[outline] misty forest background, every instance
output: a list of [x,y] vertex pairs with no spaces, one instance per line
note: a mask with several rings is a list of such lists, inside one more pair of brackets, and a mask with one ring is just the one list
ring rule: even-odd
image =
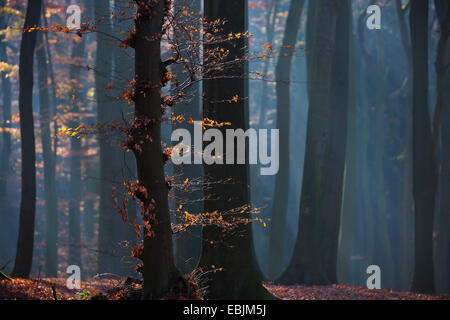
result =
[[[246,63],[245,76],[218,89],[226,100],[239,93],[238,106],[248,109],[243,126],[266,129],[280,128],[280,170],[276,176],[261,176],[258,164],[246,166],[246,171],[237,171],[237,177],[248,174],[249,194],[241,198],[257,210],[252,223],[232,231],[241,246],[210,253],[206,247],[215,245],[200,224],[173,235],[175,265],[184,274],[193,271],[202,255],[201,264],[233,271],[237,282],[241,270],[246,279],[273,280],[283,284],[324,284],[341,283],[365,287],[368,265],[380,265],[382,287],[399,291],[450,292],[450,116],[449,79],[450,43],[449,34],[450,4],[445,0],[385,0],[381,1],[347,0],[174,1],[174,11],[204,12],[205,17],[228,19],[224,29],[250,33],[247,52],[257,52],[269,47],[275,53]],[[130,256],[131,247],[139,245],[132,222],[134,216],[141,223],[136,204],[128,203],[128,223],[124,222],[116,207],[121,205],[124,181],[137,180],[135,156],[120,147],[121,135],[106,131],[78,135],[73,129],[98,123],[114,126],[133,117],[134,103],[116,99],[133,79],[138,52],[122,44],[134,26],[135,8],[125,0],[68,1],[54,0],[34,1],[0,0],[1,149],[0,170],[0,268],[4,273],[27,277],[66,277],[67,265],[80,265],[84,280],[98,274],[139,277],[135,270],[138,260]],[[216,188],[221,195],[237,192],[224,183],[203,185],[202,165],[175,166],[169,161],[165,168],[166,177],[172,177],[174,186],[169,195],[171,220],[176,223],[179,210],[197,214],[215,207],[207,202],[205,188]],[[166,111],[199,120],[208,113],[204,99],[215,84],[200,82],[193,87],[193,97]],[[81,35],[52,27],[66,24],[66,9],[71,3],[82,7],[82,22],[91,21],[97,28]],[[366,9],[371,3],[381,6],[381,30],[368,30]],[[25,234],[31,234],[32,262],[27,260],[27,252],[16,251]],[[176,125],[162,121],[162,143],[171,146],[170,135]],[[27,16],[32,22],[48,30],[22,33]],[[24,84],[33,88],[28,102],[19,85],[20,77],[25,77]],[[183,63],[175,63],[168,67],[172,73],[182,75]],[[221,103],[223,114],[233,113],[232,102]],[[35,46],[22,40],[35,33]],[[163,43],[162,61],[171,57]],[[19,105],[23,106],[24,119],[20,119]],[[36,187],[32,184],[35,165]],[[29,214],[19,219],[21,210]],[[218,206],[219,211],[233,208]],[[232,281],[221,285],[233,287]]]

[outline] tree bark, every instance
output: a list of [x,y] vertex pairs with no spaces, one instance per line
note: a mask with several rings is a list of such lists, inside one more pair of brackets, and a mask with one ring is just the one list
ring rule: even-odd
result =
[[320,236],[320,229],[321,215],[323,211],[323,205],[327,190],[325,188],[328,171],[326,165],[330,155],[331,131],[330,132],[332,82],[333,62],[337,24],[339,13],[343,6],[341,2],[326,0],[319,0],[309,3],[308,14],[308,19],[312,19],[307,26],[307,50],[308,54],[307,63],[309,105],[306,148],[302,189],[300,206],[299,229],[292,259],[288,267],[277,281],[281,283],[325,284],[330,283],[320,265],[320,250],[322,246]]
[[321,241],[320,245],[321,269],[327,280],[331,283],[337,283],[337,261],[339,232],[341,219],[342,199],[344,184],[345,161],[346,155],[348,109],[349,103],[350,41],[351,23],[350,19],[351,13],[351,2],[348,0],[342,0],[340,4],[336,27],[336,34],[334,42],[333,62],[331,78],[330,107],[329,129],[330,141],[328,145],[327,156],[325,162],[324,179],[324,193],[323,202],[320,214],[320,223]]
[[449,235],[450,225],[450,199],[449,195],[450,189],[450,152],[449,148],[450,144],[450,97],[448,90],[450,83],[450,73],[449,69],[450,59],[450,6],[447,1],[440,0],[436,0],[436,8],[440,24],[440,36],[436,61],[435,65],[437,77],[437,104],[441,104],[442,112],[441,131],[441,156],[440,179],[439,188],[440,200],[438,215],[439,220],[436,241],[435,255],[437,290],[441,292],[450,292],[450,277],[448,273],[450,268],[449,249],[449,245],[450,239]]
[[[70,138],[70,180],[69,191],[70,195],[69,206],[69,263],[80,266],[81,268],[81,220],[80,215],[81,193],[81,137],[74,136]],[[75,39],[72,43],[72,49],[71,58],[73,64],[70,69],[69,78],[71,88],[70,92],[69,101],[71,116],[70,127],[77,127],[81,124],[80,109],[80,104],[82,103],[81,92],[80,75],[82,68],[82,61],[85,45],[85,39],[74,35]]]
[[270,226],[268,262],[268,275],[270,279],[276,279],[283,270],[284,252],[284,244],[287,209],[290,185],[290,166],[289,162],[290,150],[290,122],[291,118],[290,113],[290,74],[293,55],[293,50],[296,46],[297,37],[305,0],[293,0],[290,5],[289,12],[287,19],[282,46],[276,68],[277,119],[277,127],[280,131],[280,141],[282,141],[279,151],[280,157],[279,171],[275,178],[275,187]]
[[356,213],[356,197],[358,178],[358,149],[357,118],[356,101],[355,46],[354,42],[355,40],[352,26],[351,3],[349,4],[347,17],[349,26],[349,46],[350,50],[349,55],[349,76],[348,119],[347,121],[348,125],[346,149],[346,156],[344,186],[342,198],[342,204],[341,223],[339,241],[339,246],[336,270],[339,283],[351,284],[351,260],[354,250],[353,244]]
[[417,292],[431,293],[435,291],[434,281],[433,252],[433,242],[432,238],[436,188],[437,178],[430,118],[428,110],[428,50],[423,50],[428,47],[428,1],[412,0],[411,5],[410,18],[413,70],[413,191],[415,207],[415,256],[414,271],[411,290]]
[[[134,142],[140,144],[140,150],[134,149],[139,182],[148,192],[148,197],[142,197],[145,206],[150,212],[144,215],[144,220],[151,224],[151,235],[144,235],[143,269],[144,277],[144,286],[143,299],[154,299],[159,298],[169,290],[175,283],[179,279],[180,275],[174,264],[172,237],[168,204],[168,189],[165,181],[163,156],[161,144],[161,111],[162,64],[160,59],[161,53],[161,36],[164,16],[167,9],[164,1],[154,0],[148,1],[136,0],[137,6],[135,44],[135,120],[149,120],[151,125],[138,124],[133,133]],[[149,207],[154,204],[154,209]]]
[[402,275],[401,283],[401,287],[405,288],[409,286],[411,277],[410,268],[413,259],[412,254],[413,249],[411,245],[413,238],[412,229],[413,215],[412,182],[411,184],[412,170],[412,86],[412,54],[406,18],[406,8],[403,7],[401,0],[396,0],[396,9],[403,49],[407,58],[408,66],[406,96],[406,102],[408,107],[406,112],[405,135],[406,138],[403,173],[402,216],[402,227],[401,231],[402,237],[401,243],[402,255],[400,270]]
[[22,182],[18,237],[16,255],[14,267],[12,274],[15,277],[20,277],[27,278],[31,271],[33,251],[36,195],[35,141],[34,132],[33,110],[32,101],[34,52],[36,41],[36,31],[28,32],[28,28],[33,27],[38,25],[41,12],[42,0],[29,0],[27,4],[27,8],[20,50],[19,67],[19,105],[20,125],[22,169],[21,177]]
[[[257,299],[270,298],[270,294],[263,287],[253,264],[252,234],[251,223],[237,225],[231,233],[214,226],[204,226],[202,233],[203,244],[199,266],[205,271],[223,267],[222,271],[210,272],[205,275],[208,280],[209,291],[207,297],[211,299]],[[248,106],[245,102],[247,84],[246,76],[247,64],[242,60],[225,71],[219,72],[208,72],[203,83],[203,117],[222,123],[231,122],[227,129],[241,129],[246,130],[248,126]],[[208,165],[204,164],[204,211],[210,213],[215,211],[222,212],[242,207],[249,203],[248,192],[248,172],[247,165],[224,165],[216,164]],[[214,21],[218,19],[226,21],[219,35],[224,35],[240,33],[244,33],[246,29],[247,2],[242,0],[217,1],[213,0],[205,0],[204,5],[204,13],[206,21]],[[224,60],[228,62],[245,58],[245,40],[241,38],[227,41],[219,46],[230,52]],[[230,104],[228,100],[237,95],[239,98],[237,102]],[[247,212],[237,215],[242,219],[250,218]],[[209,43],[204,50],[214,49],[215,45]],[[225,136],[225,127],[218,128]],[[224,219],[236,217],[233,215]]]
[[[115,244],[114,237],[114,226],[113,219],[115,210],[113,207],[112,194],[114,166],[116,160],[114,156],[115,146],[112,146],[108,139],[108,135],[99,137],[99,154],[100,158],[99,163],[99,192],[100,196],[99,211],[99,221],[98,244],[99,251],[98,258],[98,273],[113,272],[114,264],[114,248]],[[94,15],[96,21],[103,18],[104,20],[96,24],[97,36],[97,46],[95,64],[96,68],[95,79],[97,107],[97,115],[98,121],[103,125],[107,124],[113,120],[112,113],[110,107],[111,99],[108,95],[105,88],[111,81],[112,77],[112,55],[113,51],[111,46],[106,43],[112,40],[107,36],[112,34],[112,24],[110,14],[110,4],[109,0],[97,0],[94,4]]]

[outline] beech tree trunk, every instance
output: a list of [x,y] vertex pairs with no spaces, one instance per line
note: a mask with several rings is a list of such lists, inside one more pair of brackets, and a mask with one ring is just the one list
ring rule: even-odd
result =
[[[4,130],[2,134],[2,146],[0,162],[0,243],[0,258],[3,261],[9,261],[12,255],[11,251],[12,243],[10,238],[9,221],[10,206],[8,200],[8,182],[10,171],[11,143],[11,133],[9,130],[11,127],[11,84],[10,80],[3,71],[1,74],[2,92],[2,103],[3,121],[2,125]],[[8,63],[8,59],[6,49],[6,43],[4,42],[2,37],[0,40],[0,61]],[[4,25],[4,17],[0,17],[0,23]],[[0,4],[1,7],[5,6],[5,1],[1,1]]]
[[[112,194],[114,166],[116,160],[114,156],[116,145],[112,145],[107,136],[100,136],[99,141],[99,192],[100,196],[99,211],[99,220],[98,243],[99,252],[98,257],[98,273],[113,272],[114,264],[114,248],[115,244],[114,237],[114,225],[113,220],[116,210],[113,206]],[[113,119],[111,109],[112,100],[109,96],[105,88],[112,80],[112,47],[106,43],[112,40],[107,36],[112,34],[112,23],[110,15],[110,0],[96,0],[94,4],[94,13],[96,22],[103,17],[104,20],[96,24],[97,35],[97,46],[95,64],[96,68],[95,79],[98,121],[103,125],[110,123]]]
[[36,52],[38,67],[39,97],[40,133],[43,150],[44,172],[44,190],[45,198],[47,230],[46,237],[46,277],[57,277],[57,227],[58,215],[55,182],[55,165],[52,147],[52,141],[50,124],[51,120],[48,77],[47,60],[42,31],[38,35],[38,47]]
[[[69,188],[70,192],[69,211],[69,264],[77,265],[81,267],[81,219],[80,215],[81,193],[81,137],[77,136],[70,137],[70,183]],[[81,95],[80,74],[83,65],[82,60],[84,52],[85,42],[84,36],[80,39],[75,35],[73,36],[76,37],[72,43],[72,52],[71,57],[73,65],[70,71],[69,76],[71,89],[69,98],[71,107],[71,120],[69,126],[77,128],[80,124],[80,105],[82,101]]]
[[20,277],[27,278],[30,274],[32,263],[34,236],[35,206],[36,204],[36,190],[35,145],[33,111],[32,99],[33,93],[33,78],[34,52],[36,41],[36,31],[28,32],[28,28],[33,27],[38,25],[41,12],[42,0],[29,0],[27,4],[27,8],[24,26],[25,31],[22,35],[20,50],[19,67],[19,109],[20,121],[21,155],[22,160],[21,167],[21,177],[22,181],[20,211],[19,222],[19,229],[15,262],[12,274],[15,277]]
[[[324,209],[323,205],[326,195],[327,174],[329,174],[326,163],[331,155],[332,131],[330,127],[330,122],[332,117],[331,106],[333,63],[338,16],[344,6],[341,2],[328,0],[318,0],[309,3],[308,18],[307,33],[307,48],[308,56],[307,61],[309,108],[308,114],[307,137],[302,190],[300,206],[299,229],[292,259],[288,267],[278,280],[279,283],[328,284],[329,280],[321,267],[320,250],[323,245],[320,238],[320,230],[321,216]],[[345,36],[349,36],[347,30]]]
[[275,183],[274,200],[272,206],[268,260],[268,275],[270,279],[276,279],[283,270],[285,233],[288,201],[290,185],[290,166],[289,162],[290,152],[290,122],[291,118],[290,113],[290,75],[292,60],[294,55],[293,50],[296,46],[298,31],[305,1],[303,0],[293,0],[290,5],[289,12],[287,19],[282,46],[276,68],[277,118],[277,127],[280,131],[280,158],[279,171],[275,178]]
[[[253,263],[252,234],[251,223],[239,225],[229,233],[214,226],[204,226],[202,233],[202,250],[199,265],[205,272],[217,268],[223,268],[222,271],[206,273],[209,299],[259,299],[272,297],[262,285]],[[207,74],[208,80],[203,80],[203,117],[222,123],[230,121],[231,125],[218,128],[225,135],[225,129],[241,129],[246,130],[248,126],[248,106],[245,100],[247,83],[246,76],[247,64],[242,61],[222,72],[211,72]],[[204,194],[204,212],[223,212],[244,206],[249,203],[248,192],[248,176],[247,165],[231,164],[216,164],[208,165],[204,164],[204,177],[205,181]],[[204,13],[206,21],[214,21],[218,19],[226,21],[219,35],[244,33],[246,29],[247,1],[241,0],[218,1],[214,0],[205,0],[204,5]],[[226,42],[218,46],[230,51],[224,61],[234,61],[245,56],[245,40],[241,38]],[[235,104],[227,102],[236,95],[240,98]],[[250,218],[247,212],[238,216],[243,219]],[[212,49],[216,46],[212,44],[206,46],[205,50]]]
[[436,61],[435,65],[437,77],[437,104],[441,104],[442,112],[441,131],[441,161],[439,191],[439,220],[436,241],[435,255],[437,290],[441,292],[450,292],[450,278],[449,274],[450,266],[449,248],[450,238],[449,234],[450,230],[450,151],[450,97],[448,88],[450,87],[450,72],[448,68],[450,61],[450,6],[448,2],[444,0],[436,0],[436,8],[440,24],[440,36]]
[[[135,44],[135,119],[142,120],[149,120],[151,125],[138,124],[133,133],[134,142],[139,144],[141,150],[134,149],[136,161],[139,184],[147,189],[148,197],[142,197],[145,207],[151,211],[144,218],[151,226],[151,235],[144,235],[143,269],[144,283],[143,299],[157,299],[167,292],[180,278],[180,274],[174,265],[172,234],[168,203],[168,188],[165,181],[163,156],[161,144],[161,118],[162,114],[161,105],[162,70],[161,55],[161,35],[165,10],[168,10],[164,1],[156,0],[136,0],[137,6]],[[149,208],[152,203],[154,209]]]
[[428,50],[423,50],[428,47],[428,1],[411,0],[410,19],[413,68],[413,191],[415,207],[415,257],[414,270],[411,291],[430,293],[434,292],[433,243],[432,237],[433,229],[433,222],[437,177],[430,118],[428,108]]

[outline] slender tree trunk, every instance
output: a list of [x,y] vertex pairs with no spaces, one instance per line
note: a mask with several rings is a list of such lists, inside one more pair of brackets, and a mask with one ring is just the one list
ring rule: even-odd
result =
[[396,0],[396,8],[403,48],[408,62],[408,66],[406,96],[406,103],[408,107],[406,112],[405,135],[406,145],[405,143],[403,175],[402,213],[401,244],[402,252],[401,273],[403,274],[400,287],[405,288],[409,286],[411,279],[411,275],[409,266],[412,264],[412,248],[411,244],[413,239],[412,228],[413,213],[412,194],[412,185],[411,181],[412,171],[412,148],[411,144],[412,140],[412,55],[406,19],[406,8],[403,8],[401,0]]
[[[113,221],[115,209],[113,207],[112,194],[114,167],[116,160],[114,156],[115,146],[111,144],[106,134],[99,137],[99,153],[100,157],[99,166],[99,192],[100,196],[99,213],[99,222],[98,245],[99,250],[98,261],[98,273],[112,272],[114,267],[113,259],[114,239],[114,225]],[[112,114],[110,106],[112,100],[105,89],[112,79],[112,47],[106,43],[112,40],[107,36],[112,34],[112,24],[110,14],[110,2],[107,0],[96,0],[94,6],[94,12],[95,20],[105,19],[97,24],[97,46],[95,63],[96,69],[95,79],[98,121],[103,125],[107,124],[113,120]]]
[[300,206],[299,228],[292,259],[287,269],[280,277],[279,282],[285,283],[323,284],[329,281],[320,266],[320,250],[322,246],[320,238],[320,225],[323,209],[322,205],[326,196],[325,184],[329,182],[326,176],[329,172],[326,166],[326,162],[330,155],[332,139],[330,128],[332,82],[333,62],[337,24],[339,13],[343,6],[341,2],[326,0],[320,0],[309,3],[308,19],[314,19],[308,22],[307,31],[307,47],[308,57],[307,61],[309,105],[306,148],[302,190]]
[[[96,156],[93,158],[88,158],[83,161],[84,172],[86,173],[85,187],[84,210],[84,216],[82,219],[82,223],[84,226],[84,234],[87,239],[92,240],[96,234],[95,222],[97,222],[96,215],[95,205],[97,201],[97,198],[99,187],[98,179],[99,175],[99,164],[98,157]],[[86,15],[90,17],[94,17],[94,2],[88,1],[86,4]],[[90,103],[92,110],[95,111],[95,101],[94,103]],[[84,89],[88,90],[89,88]],[[88,143],[85,144],[88,146]],[[88,41],[87,39],[84,41]]]
[[430,118],[428,110],[428,50],[423,50],[428,47],[428,1],[412,0],[411,5],[410,17],[412,52],[413,68],[413,191],[415,206],[415,260],[412,286],[411,291],[430,293],[434,291],[433,246],[432,242],[433,222],[437,178]]
[[[130,275],[134,273],[135,265],[125,258],[130,257],[130,252],[129,248],[133,246],[136,238],[132,223],[136,215],[136,203],[130,202],[127,206],[127,222],[123,221],[119,213],[115,210],[111,213],[113,217],[114,229],[114,242],[117,248],[116,253],[114,258],[115,272],[122,275]],[[115,159],[114,168],[110,175],[116,188],[122,191],[116,193],[117,200],[120,202],[126,192],[123,188],[122,180],[136,180],[136,165],[134,155],[126,152],[112,145]],[[114,48],[113,55],[114,66],[113,75],[113,79],[119,79],[114,84],[117,90],[110,90],[109,94],[115,97],[120,95],[120,91],[124,89],[134,76],[134,62],[130,57],[134,54],[132,48]],[[128,36],[129,32],[134,26],[134,22],[132,18],[136,9],[132,6],[124,6],[122,0],[115,0],[114,10],[115,16],[113,30],[115,35],[120,35],[124,38]],[[122,100],[118,100],[108,106],[113,120],[122,121],[122,119],[129,121],[133,120],[132,106]],[[119,244],[126,242],[130,244],[128,247]]]
[[51,123],[48,78],[47,60],[42,33],[38,33],[38,47],[36,52],[38,67],[39,97],[40,125],[40,132],[43,151],[44,169],[44,191],[47,217],[46,218],[47,223],[46,246],[46,277],[57,277],[57,224],[58,218],[57,203],[55,183],[55,166],[52,147],[52,143],[50,123]]
[[[151,235],[147,233],[144,236],[143,268],[144,278],[144,288],[143,299],[153,299],[161,297],[174,285],[181,275],[174,265],[172,237],[168,203],[168,190],[164,175],[164,164],[161,143],[161,108],[162,64],[160,59],[161,53],[161,36],[164,16],[167,9],[164,1],[154,0],[148,1],[136,0],[137,6],[135,45],[135,68],[136,78],[135,93],[135,119],[143,121],[136,124],[133,134],[134,143],[140,143],[140,150],[134,149],[136,160],[139,184],[147,190],[149,196],[141,198],[147,211],[144,215],[144,222],[148,222],[151,226]],[[151,121],[152,125],[144,125],[145,120]]]
[[[279,1],[270,0],[270,8],[268,8],[266,15],[266,26],[267,42],[271,45],[273,41],[275,31],[277,15],[279,11],[280,5]],[[260,107],[258,119],[259,126],[257,127],[261,128],[264,126],[267,109],[268,101],[268,81],[262,81]],[[265,59],[262,73],[263,77],[266,77],[269,71],[270,63],[270,59]]]
[[[362,77],[361,77],[363,97],[362,101],[364,112],[364,117],[366,124],[364,127],[363,149],[366,154],[363,161],[367,162],[366,167],[363,173],[363,182],[365,205],[367,230],[365,251],[366,263],[380,265],[386,274],[385,281],[389,286],[392,284],[392,260],[391,247],[386,220],[387,216],[385,200],[384,172],[383,165],[385,142],[384,144],[385,137],[383,133],[384,106],[386,102],[384,69],[384,61],[380,34],[377,34],[378,54],[376,59],[366,50],[365,45],[365,23],[364,23],[365,11],[362,11],[358,20],[358,27],[359,47],[363,60]],[[366,71],[368,71],[376,76],[376,88],[375,95],[367,88]],[[370,154],[369,139],[370,129],[365,129],[370,127],[373,122],[372,130],[376,136],[376,141],[374,150],[374,154]],[[376,184],[371,188],[370,181],[370,168],[372,165],[375,169]],[[370,105],[375,105],[375,121],[370,121]],[[373,187],[375,196],[370,195]],[[374,225],[380,226],[377,229],[370,227]]]
[[[2,125],[4,130],[2,134],[2,148],[0,162],[0,245],[0,258],[3,261],[9,261],[11,258],[11,243],[9,227],[9,212],[10,208],[8,198],[8,182],[10,171],[11,143],[11,134],[10,130],[11,126],[11,82],[4,72],[1,73],[2,91],[2,103],[3,121]],[[8,59],[6,49],[6,43],[0,38],[0,61],[8,63]],[[0,17],[0,23],[3,24],[4,18]],[[0,4],[2,7],[6,4],[4,0]]]
[[[70,139],[71,150],[70,148],[70,180],[69,191],[70,195],[69,208],[69,263],[80,266],[81,268],[81,222],[80,215],[81,193],[81,138],[73,135]],[[85,39],[74,35],[75,39],[72,43],[72,52],[71,57],[73,65],[71,67],[69,76],[71,89],[70,93],[71,117],[70,127],[79,127],[81,118],[80,115],[81,92],[80,75],[85,44]]]
[[[206,273],[209,289],[208,297],[212,299],[259,299],[271,297],[269,293],[263,287],[253,264],[252,234],[251,223],[238,225],[231,233],[214,226],[205,226],[202,233],[203,243],[199,266],[204,270],[210,270],[215,267],[224,269],[222,271]],[[231,122],[227,129],[241,129],[246,130],[248,126],[248,106],[245,102],[246,90],[246,74],[247,66],[245,62],[235,63],[229,69],[219,74],[210,71],[203,83],[203,116],[220,123]],[[204,164],[204,171],[205,186],[204,191],[204,212],[224,212],[248,205],[248,186],[247,165],[224,165],[216,164],[208,165]],[[214,21],[218,19],[226,21],[219,35],[243,33],[246,29],[247,2],[242,0],[219,1],[207,0],[204,3],[204,13],[206,21]],[[245,40],[241,38],[226,42],[221,47],[230,52],[225,61],[233,61],[245,57]],[[226,101],[237,95],[240,99],[235,103],[231,104]],[[249,218],[249,213],[243,213],[238,216],[243,219]],[[203,50],[212,50],[214,45],[209,45]],[[225,127],[218,128],[225,136]]]
[[[358,220],[359,224],[355,230],[356,234],[354,238],[355,252],[355,256],[365,257],[363,259],[353,260],[352,267],[353,271],[358,270],[358,272],[354,272],[353,275],[358,274],[362,264],[368,265],[371,252],[374,232],[372,226],[374,222],[370,220],[373,215],[373,211],[371,199],[369,169],[370,133],[370,111],[367,84],[367,74],[369,61],[365,58],[364,37],[364,31],[360,21],[358,21],[358,45],[362,56],[361,61],[360,74],[359,78],[361,97],[361,125],[362,129],[361,136],[361,170],[360,177],[362,194],[360,201],[360,207],[361,213]],[[356,277],[353,283],[363,285],[364,281],[360,277]],[[366,241],[357,241],[364,234]]]
[[435,67],[437,76],[437,104],[441,104],[442,111],[441,132],[441,161],[439,191],[440,196],[439,215],[438,217],[439,221],[436,240],[435,256],[437,289],[441,292],[450,292],[450,287],[448,286],[450,278],[449,273],[450,267],[449,248],[450,236],[449,238],[450,226],[450,198],[449,196],[450,188],[450,96],[448,90],[450,86],[450,73],[449,69],[450,59],[450,6],[447,1],[436,0],[436,8],[440,23],[440,36]]
[[284,244],[287,209],[290,185],[290,166],[289,162],[290,152],[290,141],[289,137],[290,133],[290,74],[293,55],[293,50],[296,46],[297,36],[305,0],[293,0],[290,6],[286,24],[282,46],[276,68],[277,117],[277,127],[280,131],[280,139],[283,143],[280,144],[280,158],[279,171],[275,178],[275,183],[274,200],[272,206],[268,260],[268,271],[270,279],[276,279],[283,270],[284,252]]
[[355,50],[353,29],[352,27],[351,2],[348,8],[347,20],[349,18],[349,45],[350,49],[349,74],[349,93],[348,128],[346,148],[345,179],[344,184],[341,225],[339,247],[337,262],[337,268],[338,278],[340,283],[350,284],[351,274],[351,258],[353,254],[353,248],[354,230],[356,215],[356,197],[358,177],[357,153],[358,145],[356,98],[355,65]]
[[378,265],[384,270],[384,286],[392,288],[394,282],[393,277],[394,270],[391,243],[387,222],[388,216],[386,201],[386,187],[384,169],[384,157],[386,147],[385,138],[385,122],[386,94],[384,70],[385,69],[383,45],[380,33],[377,33],[376,38],[377,47],[376,68],[376,78],[377,84],[375,100],[375,133],[376,137],[375,148],[375,154],[374,158],[375,162],[375,201],[376,199],[375,207],[376,209],[373,216],[374,225],[378,226],[374,229],[373,256],[368,258],[374,259],[370,263]]
[[28,33],[28,27],[38,26],[41,10],[42,0],[28,0],[27,9],[24,25],[24,31],[22,38],[20,49],[19,70],[19,104],[21,147],[22,171],[21,175],[22,181],[19,227],[16,256],[14,267],[12,274],[15,277],[21,277],[26,278],[30,275],[33,253],[35,209],[36,197],[35,142],[32,100],[34,52],[37,32],[33,31]]

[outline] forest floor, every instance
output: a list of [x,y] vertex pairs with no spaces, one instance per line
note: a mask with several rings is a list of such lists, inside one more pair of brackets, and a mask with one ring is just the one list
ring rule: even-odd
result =
[[[57,300],[88,300],[92,299],[107,300],[118,300],[130,298],[130,292],[138,292],[141,287],[139,283],[126,283],[122,280],[98,280],[82,281],[81,290],[71,290],[66,288],[66,279],[44,278],[42,279],[26,279],[0,280],[0,300],[55,300],[55,295]],[[410,292],[395,292],[387,290],[370,290],[365,288],[342,285],[320,286],[282,286],[266,284],[266,288],[274,295],[284,300],[442,300],[450,300],[450,295],[437,294],[433,295],[418,294]],[[135,295],[136,298],[140,296]]]

